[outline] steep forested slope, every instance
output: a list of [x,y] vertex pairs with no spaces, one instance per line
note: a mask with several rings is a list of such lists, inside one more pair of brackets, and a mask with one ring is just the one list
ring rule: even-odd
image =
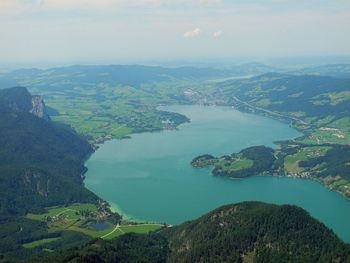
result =
[[0,96],[1,111],[0,116],[0,190],[2,194],[0,198],[0,214],[24,214],[30,211],[37,211],[47,206],[83,201],[96,200],[96,197],[82,186],[83,161],[92,150],[90,145],[73,131],[67,127],[62,127],[48,120],[40,118],[29,112],[31,103],[31,96],[22,89],[16,88],[1,91]]
[[344,260],[349,254],[348,247],[345,253],[345,247],[332,232],[323,225],[311,217],[303,210],[294,206],[278,206],[255,202],[248,202],[240,204],[224,206],[198,219],[167,231],[171,253],[170,262],[176,262],[176,258],[183,262],[239,262],[250,258],[260,262],[330,262],[339,258]]
[[60,237],[60,247],[79,244],[91,238],[82,234],[66,232],[49,233],[45,223],[28,219],[23,216],[29,212],[42,212],[47,206],[62,205],[77,202],[96,202],[99,198],[84,188],[82,175],[84,170],[83,162],[93,149],[87,142],[68,127],[59,125],[49,120],[44,104],[40,97],[31,95],[25,88],[17,87],[0,91],[0,208],[0,261],[8,262],[19,259],[25,259],[42,252],[38,250],[25,250],[21,244],[46,237]]

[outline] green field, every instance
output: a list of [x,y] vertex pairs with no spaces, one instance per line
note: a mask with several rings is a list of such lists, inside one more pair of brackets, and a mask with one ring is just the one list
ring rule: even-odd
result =
[[328,130],[316,129],[308,136],[306,138],[298,139],[299,142],[306,144],[322,144],[326,143],[341,144],[349,144],[350,142],[350,131],[348,130],[343,130],[339,129],[335,130]]
[[104,230],[98,231],[92,229],[87,227],[78,227],[80,226],[75,224],[71,226],[65,229],[67,230],[74,231],[78,232],[83,233],[90,236],[94,238],[99,238],[111,232],[116,227],[113,225],[109,228]]
[[153,224],[141,224],[139,225],[133,225],[121,226],[115,231],[109,235],[103,238],[104,239],[109,240],[113,238],[121,235],[127,233],[134,233],[145,234],[150,232],[155,231],[161,228],[162,226],[163,225]]
[[133,225],[117,226],[113,225],[109,228],[101,231],[96,231],[89,228],[83,228],[76,225],[70,226],[70,227],[66,229],[69,230],[83,233],[92,237],[95,238],[111,239],[118,236],[122,235],[126,233],[138,233],[143,234],[160,229],[163,225],[153,224],[140,224],[138,225]]
[[249,168],[253,166],[254,162],[251,160],[244,158],[238,158],[233,161],[228,161],[224,159],[221,159],[214,165],[228,171],[236,171]]
[[299,166],[299,162],[303,160],[306,160],[310,158],[313,158],[325,155],[328,150],[332,148],[333,147],[327,146],[313,146],[309,147],[304,147],[299,150],[296,154],[286,156],[284,160],[284,167],[288,173],[298,173],[303,171],[304,170],[300,167]]
[[48,217],[52,217],[61,215],[61,214],[65,215],[68,219],[75,220],[76,220],[80,217],[76,214],[76,212],[84,210],[88,210],[92,212],[96,211],[97,210],[96,205],[87,203],[88,204],[78,204],[72,205],[65,207],[48,208],[48,212],[47,213],[39,214],[32,214],[30,213],[25,216],[28,218],[34,220],[44,220]]
[[[175,94],[179,98],[186,86],[182,86],[184,82],[175,80],[170,82],[158,82],[151,85],[147,84],[142,85],[142,89],[129,86],[117,85],[102,83],[95,85],[90,85],[87,83],[81,83],[81,86],[57,90],[40,90],[40,94],[45,98],[46,105],[57,110],[58,114],[50,117],[55,121],[62,122],[71,126],[80,134],[88,136],[91,141],[101,141],[112,138],[122,138],[131,133],[153,131],[165,128],[164,122],[168,119],[172,119],[171,115],[159,111],[155,108],[160,104],[178,104],[180,99],[174,99]],[[193,80],[191,85],[194,85]]]
[[[119,226],[112,224],[106,229],[99,231],[97,231],[92,228],[92,224],[95,220],[92,221],[79,213],[79,211],[97,212],[97,207],[93,204],[76,204],[70,206],[49,208],[47,213],[39,214],[27,214],[26,217],[34,220],[47,221],[48,217],[53,218],[47,222],[49,233],[55,233],[64,230],[79,232],[90,236],[94,238],[100,238],[106,236],[104,239],[110,239],[121,235],[125,233],[147,233],[159,229],[163,225],[155,224],[124,225]],[[35,247],[45,243],[57,240],[52,238],[48,238],[36,241],[23,245],[27,248]]]
[[47,243],[53,242],[59,239],[61,237],[57,237],[53,238],[47,238],[31,242],[23,244],[23,247],[28,248],[28,249],[37,247]]
[[[153,224],[141,224],[137,225],[132,225],[114,226],[114,225],[110,228],[106,229],[102,231],[94,231],[90,229],[84,228],[79,227],[74,225],[66,229],[67,230],[75,231],[83,233],[90,236],[94,238],[102,238],[106,240],[110,240],[117,237],[127,233],[134,233],[145,234],[160,229],[163,225]],[[60,237],[55,237],[53,238],[46,238],[23,244],[23,247],[29,249],[37,247],[44,245],[48,243],[54,242],[60,239]]]
[[343,177],[337,176],[338,177],[327,176],[327,177],[319,179],[321,183],[325,184],[326,185],[331,189],[343,193],[345,196],[350,197],[350,181],[342,178]]

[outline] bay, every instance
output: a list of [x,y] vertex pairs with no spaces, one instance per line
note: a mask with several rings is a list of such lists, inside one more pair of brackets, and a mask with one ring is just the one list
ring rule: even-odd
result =
[[275,147],[274,141],[293,138],[302,135],[286,124],[269,118],[240,112],[229,107],[199,106],[167,106],[160,109],[184,114],[190,118],[192,122],[181,125],[178,130],[174,130],[150,133],[134,134],[131,139],[107,141],[96,151],[86,163],[88,169],[85,182],[86,187],[107,201],[128,219],[162,223],[177,224],[196,218],[219,206],[226,204],[252,200],[278,204],[290,204],[297,205],[305,209],[313,216],[335,231],[344,240],[350,243],[350,202],[337,193],[330,190],[318,183],[310,180],[268,176],[254,176],[243,179],[231,179],[211,176],[211,168],[198,169],[191,166],[190,161],[196,156],[207,153],[218,156],[235,152],[247,147],[257,145],[263,145]]

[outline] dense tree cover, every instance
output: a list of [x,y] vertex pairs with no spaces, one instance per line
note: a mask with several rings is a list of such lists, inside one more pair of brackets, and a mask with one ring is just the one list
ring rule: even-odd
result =
[[17,251],[20,247],[22,243],[29,242],[36,238],[38,239],[42,237],[47,235],[46,226],[43,222],[35,221],[31,220],[21,217],[16,217],[0,216],[0,253],[7,253]]
[[45,207],[59,205],[64,205],[77,202],[96,202],[99,198],[84,187],[82,174],[85,170],[83,163],[92,150],[90,145],[70,128],[36,116],[28,112],[32,107],[32,95],[24,88],[17,87],[0,91],[0,213],[0,259],[7,262],[17,259],[25,259],[44,252],[40,249],[24,249],[22,244],[33,241],[55,236],[60,238],[48,246],[53,248],[76,245],[92,238],[75,232],[63,232],[49,233],[45,223],[28,219],[23,217],[28,212],[38,213],[44,211]]
[[53,250],[67,248],[83,244],[91,240],[91,237],[77,232],[66,231],[51,233],[47,232],[47,227],[45,223],[38,221],[30,220],[26,218],[15,216],[0,216],[0,262],[26,262],[30,259],[35,259],[43,255],[47,255],[47,251],[42,250],[41,246],[31,249],[25,249],[23,246],[24,243],[28,243],[36,240],[40,240],[45,238],[58,237],[59,239],[51,243],[45,244],[45,248]]
[[244,258],[252,257],[255,262],[332,262],[349,260],[350,252],[349,247],[343,244],[334,234],[321,223],[314,219],[303,209],[290,205],[278,206],[255,202],[245,202],[240,204],[224,206],[196,220],[185,223],[177,227],[167,229],[165,233],[169,240],[170,255],[169,262],[242,262]]
[[111,241],[97,240],[78,248],[58,252],[47,258],[44,262],[277,262],[347,262],[350,258],[350,248],[337,238],[335,234],[321,223],[311,217],[307,212],[300,208],[288,205],[279,206],[256,202],[246,202],[238,204],[223,206],[195,220],[176,226],[146,235],[130,234],[125,235]]
[[274,151],[272,148],[264,146],[252,146],[254,147],[249,147],[244,149],[240,151],[240,154],[242,154],[242,156],[246,158],[254,161],[254,164],[252,168],[258,171],[262,171],[270,169],[276,159],[274,155]]
[[32,107],[32,96],[25,87],[14,87],[10,89],[8,89],[0,90],[0,107],[1,111],[22,111],[29,112]]
[[[26,100],[31,99],[23,89],[15,88],[0,91],[0,101],[5,101],[11,94],[11,107],[5,104],[1,104],[0,121],[0,189],[1,193],[0,200],[0,213],[9,215],[18,214],[24,215],[28,212],[37,212],[48,206],[59,205],[75,202],[94,202],[98,198],[83,187],[82,176],[84,170],[83,161],[92,151],[91,146],[71,129],[57,125],[53,122],[39,118],[27,112],[27,108],[21,108],[16,105],[24,105]],[[18,101],[13,101],[14,93],[19,96]]]
[[87,262],[96,263],[103,262],[147,263],[157,263],[166,262],[168,253],[167,239],[159,234],[139,234],[129,233],[131,234],[126,234],[110,241],[99,240],[95,240],[86,245],[80,247],[58,252],[50,257],[40,259],[44,262]]

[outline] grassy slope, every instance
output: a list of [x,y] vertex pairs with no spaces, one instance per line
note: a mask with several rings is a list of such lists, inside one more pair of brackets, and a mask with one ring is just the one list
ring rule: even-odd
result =
[[75,212],[81,210],[83,210],[96,211],[97,209],[95,204],[90,204],[86,203],[88,204],[77,204],[64,207],[50,208],[49,208],[47,213],[38,214],[34,214],[30,213],[26,215],[27,218],[35,220],[43,220],[48,216],[52,217],[56,216],[60,214],[64,214],[70,217],[75,217]]
[[56,241],[60,238],[58,237],[54,238],[47,238],[31,242],[27,243],[25,243],[24,242],[23,247],[29,249],[37,247],[45,244],[48,243]]
[[[97,231],[92,228],[89,222],[93,217],[87,217],[78,213],[81,211],[97,212],[97,208],[95,204],[76,204],[71,206],[62,207],[48,208],[48,213],[36,214],[27,213],[26,217],[33,220],[45,222],[49,216],[53,219],[47,223],[49,229],[47,230],[51,233],[58,233],[63,230],[66,231],[72,231],[81,233],[92,237],[93,238],[101,238],[109,240],[115,237],[128,233],[147,233],[158,229],[163,226],[159,224],[149,224],[127,225],[118,225],[112,224],[106,229]],[[26,248],[31,248],[39,246],[44,247],[43,244],[56,241],[58,239],[46,238],[27,243],[23,245]]]

